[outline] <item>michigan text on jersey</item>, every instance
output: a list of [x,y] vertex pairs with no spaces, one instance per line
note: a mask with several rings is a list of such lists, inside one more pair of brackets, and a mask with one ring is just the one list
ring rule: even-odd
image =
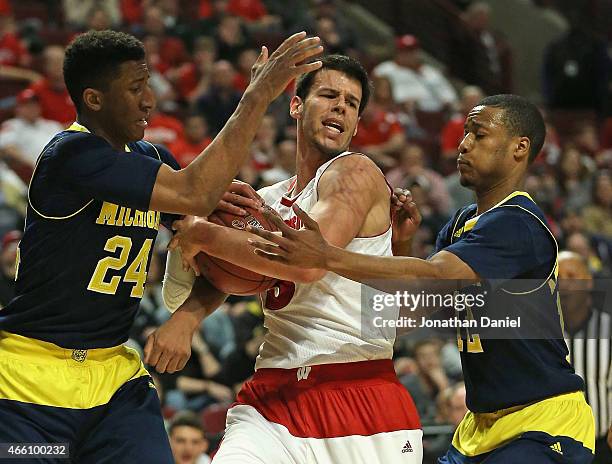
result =
[[147,211],[135,210],[104,201],[101,207],[100,213],[96,221],[97,224],[105,225],[118,226],[146,227],[151,229],[158,230],[161,218],[161,213],[156,211]]

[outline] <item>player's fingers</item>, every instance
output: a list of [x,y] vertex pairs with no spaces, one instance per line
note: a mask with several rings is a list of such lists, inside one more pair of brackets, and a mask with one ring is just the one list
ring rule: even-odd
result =
[[279,245],[274,244],[255,240],[251,239],[248,239],[248,244],[253,247],[253,248],[262,250],[271,253],[277,254],[282,250]]
[[322,67],[322,61],[317,60],[313,62],[305,64],[298,66],[295,67],[294,72],[295,75],[299,75],[308,73],[316,70]]
[[148,365],[155,366],[159,359],[161,350],[156,346],[155,332],[148,337],[147,344],[149,347],[148,355],[145,356],[146,362]]
[[180,355],[176,354],[170,358],[166,370],[166,372],[170,373],[174,373],[178,371],[178,367],[180,360]]
[[320,43],[320,37],[315,37],[313,38],[307,39],[298,44],[291,54],[290,59],[291,63],[296,64],[303,63],[309,59],[315,56],[322,54],[323,50],[323,46]]
[[284,53],[294,45],[304,39],[307,35],[305,31],[301,31],[294,34],[289,37],[272,53],[271,57],[275,57],[279,55]]
[[184,220],[180,219],[178,220],[173,221],[172,226],[172,230],[176,231],[180,231],[183,229],[184,225]]
[[319,228],[318,223],[313,219],[304,211],[296,204],[294,204],[293,209],[297,216],[301,219],[302,223],[307,229],[314,230],[318,230]]
[[168,245],[168,249],[172,250],[176,249],[179,243],[179,240],[177,236],[175,235],[170,241]]
[[254,253],[257,255],[261,257],[271,261],[280,263],[287,264],[287,259],[282,256],[276,254],[268,253],[264,251],[256,249],[255,248]]
[[266,219],[271,222],[276,226],[278,230],[282,232],[283,236],[291,236],[295,231],[284,222],[280,216],[276,213],[272,212],[265,207],[262,211]]
[[169,355],[165,350],[161,355],[155,366],[156,371],[161,374],[166,372],[169,361],[170,360]]
[[416,224],[420,224],[421,220],[422,220],[422,216],[415,202],[410,202],[408,205],[408,211],[410,216]]
[[[216,210],[218,210],[232,214],[243,216],[245,216],[248,214],[247,211],[232,203],[223,199],[217,204]],[[226,194],[227,195],[233,195],[231,194]]]
[[143,352],[144,354],[144,360],[145,364],[149,364],[151,354],[153,346],[153,334],[151,334],[147,339]]
[[266,46],[262,46],[261,49],[260,53],[255,63],[253,64],[256,66],[262,65],[264,63],[268,60],[268,50]]
[[237,206],[248,207],[256,209],[262,206],[260,199],[247,196],[242,194],[242,192],[238,193],[226,192],[223,197],[223,201],[224,200],[232,204]]
[[250,198],[256,201],[261,203],[263,206],[264,200],[250,184],[240,181],[233,181],[230,187],[230,191],[234,193],[238,193],[240,195],[244,197]]
[[196,261],[195,256],[191,257],[188,257],[186,260],[189,267],[190,268],[195,272],[196,276],[200,276],[200,271],[199,266],[198,266]]
[[274,243],[283,248],[288,246],[288,242],[282,235],[265,230],[264,229],[254,228],[251,226],[247,226],[247,231],[264,239]]
[[189,354],[185,356],[182,356],[177,364],[177,371],[181,371],[185,366],[189,359],[190,355]]

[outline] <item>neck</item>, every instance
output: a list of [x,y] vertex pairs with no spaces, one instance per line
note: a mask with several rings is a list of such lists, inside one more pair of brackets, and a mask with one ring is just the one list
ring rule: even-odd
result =
[[297,194],[302,191],[311,180],[315,177],[317,169],[328,160],[317,148],[304,142],[304,138],[298,134],[297,141],[296,174],[297,182],[294,190],[294,194]]
[[520,189],[522,186],[522,179],[507,178],[494,185],[481,190],[476,189],[477,205],[477,214],[481,214],[487,211],[497,204],[513,192]]
[[87,114],[79,114],[77,117],[77,122],[82,125],[86,127],[91,133],[99,136],[103,138],[114,148],[119,151],[124,151],[125,146],[128,141],[120,140],[116,137],[112,135],[110,131],[104,127],[104,125],[98,122]]

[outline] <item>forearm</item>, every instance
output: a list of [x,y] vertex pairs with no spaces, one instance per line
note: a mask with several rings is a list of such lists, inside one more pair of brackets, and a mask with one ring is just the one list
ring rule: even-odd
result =
[[213,211],[230,183],[246,160],[250,153],[250,146],[261,121],[267,109],[269,102],[259,96],[247,91],[243,96],[236,110],[212,143],[187,167],[194,190],[194,195],[201,197],[203,202],[201,215],[206,216]]
[[209,315],[223,303],[228,296],[220,292],[216,289],[204,278],[196,279],[191,293],[187,299],[172,315],[172,319],[179,319],[189,326],[194,331],[198,328],[202,320]]
[[362,254],[351,252],[341,248],[329,246],[326,255],[326,269],[349,279],[360,282],[369,282],[373,280],[392,280],[400,282],[411,282],[417,279],[438,279],[442,277],[437,266],[423,259],[409,257],[375,256],[366,256]]
[[214,224],[207,223],[207,232],[203,235],[205,239],[202,245],[202,251],[217,258],[225,260],[244,268],[273,278],[295,282],[307,282],[324,276],[324,271],[316,269],[305,269],[272,262],[255,254],[248,243],[248,239],[260,240],[256,235],[243,231],[232,229]]
[[177,173],[179,178],[176,184],[176,192],[168,191],[166,195],[172,195],[173,200],[160,209],[165,211],[203,216],[208,216],[215,208],[229,185],[249,156],[251,143],[268,106],[269,101],[247,90],[243,96],[235,111],[223,128],[210,145],[193,161],[185,168]]

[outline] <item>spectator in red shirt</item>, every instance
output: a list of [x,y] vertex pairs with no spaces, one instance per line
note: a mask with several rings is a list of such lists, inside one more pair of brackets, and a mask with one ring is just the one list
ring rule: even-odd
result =
[[44,57],[44,65],[45,77],[31,85],[30,88],[36,95],[40,101],[43,118],[56,121],[65,126],[67,126],[76,119],[76,114],[74,105],[66,88],[63,75],[64,48],[56,45],[52,45],[46,47],[43,53]]
[[199,11],[200,18],[209,18],[216,13],[221,12],[227,13],[238,16],[248,21],[259,21],[267,15],[267,11],[264,4],[259,0],[200,0]]
[[207,92],[211,84],[211,79],[213,66],[216,60],[216,47],[213,39],[206,36],[200,36],[195,40],[193,54],[193,60],[167,72],[166,77],[174,86],[178,94],[179,99],[190,104],[194,102],[198,97]]
[[241,19],[237,16],[228,15],[221,18],[216,30],[215,39],[217,46],[217,50],[218,58],[230,61],[236,64],[239,54],[250,45],[251,41]]
[[416,183],[422,187],[427,187],[428,195],[428,200],[435,212],[445,216],[449,214],[451,201],[444,179],[441,175],[426,166],[425,161],[425,156],[422,148],[414,144],[408,144],[402,151],[400,165],[386,174],[389,184],[393,187],[409,188]]
[[166,27],[162,10],[156,6],[152,6],[147,8],[144,14],[143,29],[143,35],[149,35],[157,37],[159,41],[159,61],[155,63],[156,67],[162,74],[167,72],[169,69],[174,68],[189,60],[189,57],[184,44],[182,40],[176,37],[171,37],[166,34]]
[[[368,155],[380,166],[384,169],[394,167],[397,163],[397,155],[406,142],[405,132],[396,113],[390,110],[389,102],[385,100],[385,94],[374,92],[373,98],[363,112],[359,121],[357,133],[352,140],[352,148]],[[383,97],[378,99],[377,95]]]
[[8,3],[0,4],[0,65],[6,66],[27,67],[31,64],[31,58],[26,48],[21,40],[16,33],[14,19],[11,13]]
[[456,160],[458,153],[458,147],[464,136],[464,125],[465,119],[468,113],[478,102],[484,98],[484,94],[480,88],[476,86],[465,86],[461,92],[460,107],[459,112],[455,113],[442,129],[441,138],[441,162],[440,170],[445,174],[450,174],[456,172]]
[[154,110],[149,117],[147,127],[145,131],[144,139],[152,143],[158,143],[169,146],[184,136],[184,127],[182,122],[178,119],[170,115]]
[[233,81],[234,87],[242,94],[250,82],[251,73],[251,69],[258,57],[259,53],[257,50],[249,48],[250,49],[243,50],[238,57],[237,64],[236,74]]
[[211,85],[208,91],[196,100],[196,105],[198,112],[206,117],[210,127],[211,133],[216,134],[221,130],[237,106],[241,98],[241,94],[235,90],[232,84],[235,72],[234,68],[230,62],[224,60],[220,60],[215,63],[213,67]]
[[188,117],[185,122],[184,137],[179,138],[173,143],[168,146],[170,150],[182,168],[186,167],[197,156],[210,144],[212,140],[208,132],[208,125],[204,117],[200,115],[195,114]]

